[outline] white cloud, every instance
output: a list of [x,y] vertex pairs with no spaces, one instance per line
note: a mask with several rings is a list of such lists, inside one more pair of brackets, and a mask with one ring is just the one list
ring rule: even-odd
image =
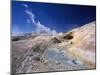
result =
[[41,33],[45,33],[49,34],[54,35],[57,33],[56,30],[52,30],[48,27],[47,27],[44,25],[39,22],[41,21],[36,21],[35,19],[35,15],[33,14],[31,10],[28,6],[27,4],[23,4],[23,6],[27,9],[25,11],[29,16],[30,21],[31,20],[33,25],[34,25],[36,29],[35,28],[36,31],[35,32],[39,34]]
[[27,4],[23,4],[24,7],[27,8],[28,8],[28,5]]
[[36,24],[35,21],[35,15],[31,12],[27,10],[25,12],[29,15],[30,19],[34,25]]

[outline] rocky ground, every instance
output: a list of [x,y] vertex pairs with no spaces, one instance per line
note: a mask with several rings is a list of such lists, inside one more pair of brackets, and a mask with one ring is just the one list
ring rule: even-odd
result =
[[43,72],[60,71],[74,70],[91,69],[95,69],[95,46],[95,22],[91,22],[91,23],[81,26],[83,27],[76,28],[66,33],[54,35],[41,35],[31,34],[23,36],[12,36],[12,41],[11,60],[11,69],[13,74],[24,73],[28,73]]

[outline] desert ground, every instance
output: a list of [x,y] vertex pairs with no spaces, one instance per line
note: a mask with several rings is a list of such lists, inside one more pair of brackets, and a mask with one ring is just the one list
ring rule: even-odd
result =
[[41,34],[39,34],[31,33],[20,36],[10,36],[12,37],[11,46],[11,70],[12,74],[24,73],[28,73],[45,72],[60,71],[77,70],[91,69],[95,69],[96,67],[95,54],[96,49],[95,36],[96,32],[95,31],[95,22],[91,22],[91,23],[86,24],[82,26],[71,30],[65,33],[59,33],[56,35]]

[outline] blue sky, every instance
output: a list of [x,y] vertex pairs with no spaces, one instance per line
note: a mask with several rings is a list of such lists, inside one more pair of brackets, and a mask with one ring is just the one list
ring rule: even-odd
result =
[[[40,26],[41,25],[45,27],[51,31],[54,30],[57,32],[66,32],[76,27],[77,27],[81,26],[85,24],[96,20],[96,7],[94,6],[88,6],[76,5],[60,4],[55,4],[45,3],[29,2],[16,1],[12,1],[12,9],[11,13],[12,21],[12,32],[34,32],[36,31],[36,27],[32,22],[30,16],[30,15],[25,12],[26,10],[31,11],[31,12],[35,17],[34,16],[35,22],[40,22]],[[23,5],[27,5],[26,7]],[[27,7],[28,5],[28,9]]]

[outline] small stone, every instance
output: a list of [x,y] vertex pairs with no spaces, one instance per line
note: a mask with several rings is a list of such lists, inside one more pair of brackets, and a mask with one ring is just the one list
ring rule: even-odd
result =
[[40,58],[38,57],[34,57],[35,62],[36,61],[40,61]]

